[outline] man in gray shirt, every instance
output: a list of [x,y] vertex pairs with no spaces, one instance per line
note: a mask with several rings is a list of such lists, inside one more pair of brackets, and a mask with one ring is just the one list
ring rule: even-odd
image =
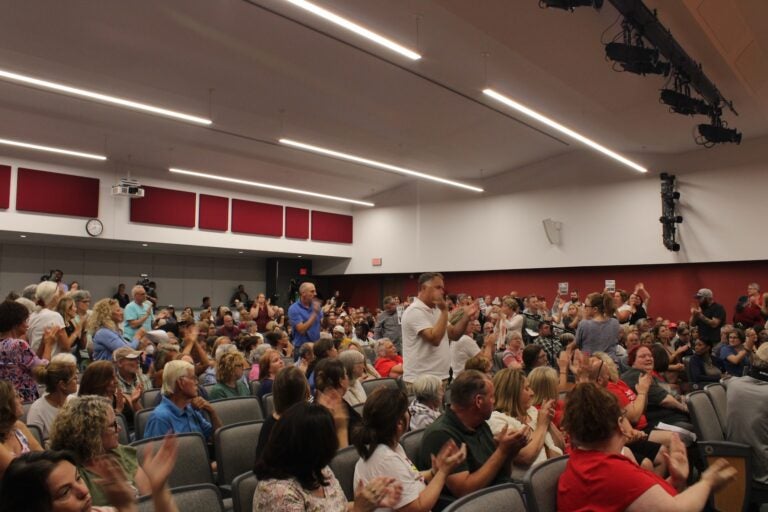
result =
[[394,344],[398,353],[402,355],[402,328],[397,313],[397,303],[394,297],[388,296],[383,299],[383,305],[384,311],[378,317],[374,329],[374,339],[378,340],[382,338],[389,338]]
[[753,452],[753,477],[755,481],[768,486],[768,343],[763,343],[754,355],[752,368],[746,376],[737,378],[731,378],[724,381],[727,387],[727,440],[752,446]]

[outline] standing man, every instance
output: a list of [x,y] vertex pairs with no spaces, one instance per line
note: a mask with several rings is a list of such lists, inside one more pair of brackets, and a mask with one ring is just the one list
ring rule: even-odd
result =
[[477,305],[464,306],[464,315],[456,315],[457,320],[452,324],[448,322],[448,309],[445,297],[443,276],[439,273],[428,272],[420,275],[418,281],[419,290],[418,295],[404,313],[402,319],[402,331],[404,370],[403,379],[409,392],[414,381],[419,375],[428,374],[436,376],[447,383],[451,366],[451,352],[448,339],[456,340],[465,332],[468,323],[478,312]]
[[154,319],[153,312],[153,303],[147,299],[147,293],[145,289],[142,285],[137,285],[132,288],[132,295],[134,300],[126,306],[124,313],[123,336],[127,340],[133,340],[137,331],[142,328],[147,332],[151,330]]
[[378,317],[374,329],[374,339],[378,340],[382,338],[388,338],[394,343],[397,353],[402,353],[402,329],[397,312],[397,302],[393,296],[386,296],[383,301],[383,306],[384,310]]
[[296,350],[305,342],[317,342],[320,338],[320,328],[323,315],[320,301],[316,299],[316,289],[314,284],[310,282],[304,282],[299,287],[299,298],[289,307],[288,314],[289,321],[293,328],[293,345]]
[[689,322],[691,327],[698,327],[700,339],[708,344],[712,347],[720,342],[721,332],[721,327],[725,324],[726,318],[726,313],[724,307],[713,300],[713,294],[710,289],[702,288],[697,293],[694,298],[698,300],[698,307],[695,306],[691,308],[691,317]]

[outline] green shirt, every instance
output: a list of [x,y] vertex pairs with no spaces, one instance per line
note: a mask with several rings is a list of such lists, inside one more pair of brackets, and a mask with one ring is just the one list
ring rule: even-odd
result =
[[[109,455],[113,456],[115,460],[126,475],[129,485],[134,488],[138,498],[138,490],[136,486],[135,480],[139,465],[137,458],[137,452],[136,448],[130,446],[120,445],[118,447],[110,451]],[[106,506],[110,505],[109,501],[106,494],[96,482],[102,478],[100,476],[84,467],[80,467],[80,471],[81,475],[92,497],[93,502],[93,506]]]
[[[449,407],[444,413],[425,429],[417,462],[417,467],[422,470],[430,469],[431,465],[431,455],[436,455],[449,439],[453,439],[458,446],[465,442],[467,449],[467,455],[466,460],[455,468],[452,474],[468,471],[473,474],[489,459],[496,449],[496,445],[488,423],[484,421],[474,430],[468,429]],[[511,482],[509,470],[502,468],[488,486]],[[450,494],[447,485],[443,491]]]
[[209,392],[208,391],[209,400],[213,400],[246,396],[251,396],[248,387],[239,379],[236,384],[236,388],[232,388],[223,383],[219,382],[213,386]]

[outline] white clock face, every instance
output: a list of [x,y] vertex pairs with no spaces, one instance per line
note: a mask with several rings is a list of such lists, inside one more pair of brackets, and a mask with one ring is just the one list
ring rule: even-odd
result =
[[103,225],[101,221],[97,219],[90,219],[86,224],[86,229],[87,233],[91,236],[99,236],[103,231]]

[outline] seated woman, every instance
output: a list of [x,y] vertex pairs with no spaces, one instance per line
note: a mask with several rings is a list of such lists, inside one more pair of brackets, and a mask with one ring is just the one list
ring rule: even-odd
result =
[[256,460],[259,459],[268,440],[274,426],[281,416],[293,405],[300,402],[307,402],[310,397],[310,392],[308,383],[306,378],[301,370],[295,366],[290,366],[282,369],[276,376],[273,387],[273,392],[274,410],[271,416],[265,419],[261,429],[256,449]]
[[522,334],[518,331],[510,331],[507,335],[506,344],[506,348],[502,356],[502,360],[505,368],[520,369],[523,367],[523,343]]
[[493,362],[484,355],[480,353],[467,360],[465,364],[465,370],[476,370],[487,375],[489,378],[492,377],[493,371]]
[[552,419],[552,423],[559,431],[561,424],[562,416],[564,409],[565,401],[559,398],[559,387],[558,372],[551,367],[547,366],[535,368],[528,374],[528,382],[533,393],[533,397],[531,403],[539,411],[549,401],[553,401],[555,411]]
[[268,349],[261,357],[259,361],[259,377],[260,385],[258,393],[259,398],[262,399],[267,394],[272,393],[272,388],[274,380],[277,374],[285,365],[285,364],[279,352],[273,349]]
[[136,392],[135,396],[127,397],[123,394],[118,385],[114,366],[112,362],[108,361],[93,361],[86,369],[81,378],[80,386],[78,392],[78,396],[93,395],[104,397],[108,399],[115,413],[119,414],[123,414],[132,418],[133,414],[131,407],[131,403],[135,402],[140,396],[140,390]]
[[112,460],[120,466],[129,485],[134,488],[136,497],[150,493],[151,489],[146,475],[139,465],[135,447],[119,445],[120,424],[116,420],[115,413],[107,399],[99,396],[88,395],[74,398],[67,402],[54,422],[50,441],[52,450],[66,450],[73,453],[81,474],[92,496],[94,505],[109,505],[108,498],[103,479],[107,477],[102,471],[99,461],[104,456]]
[[[84,512],[134,512],[137,508],[133,491],[125,480],[120,466],[105,458],[98,460],[99,471],[106,479],[104,490],[111,507],[92,506],[92,498],[77,467],[76,459],[69,451],[48,451],[26,454],[13,461],[4,478],[0,496],[3,511],[12,512],[46,511],[55,512],[79,511]],[[151,490],[153,509],[157,512],[178,512],[167,484],[168,479],[175,463],[177,450],[175,439],[167,438],[155,455],[148,452],[144,458],[144,466]]]
[[552,423],[555,411],[555,400],[546,400],[539,411],[532,405],[533,393],[522,370],[507,369],[502,370],[495,375],[493,381],[494,386],[495,408],[487,422],[495,436],[506,427],[513,431],[519,431],[527,425],[531,428],[532,435],[529,441],[513,458],[511,475],[513,479],[520,480],[530,466],[541,463],[550,458],[562,455],[565,445],[559,430]]
[[360,342],[356,340],[351,340],[347,346],[347,350],[353,350],[363,354],[364,358],[365,368],[363,375],[358,379],[361,381],[380,378],[382,377],[373,365],[368,360]]
[[307,371],[310,388],[314,393],[315,387],[315,369],[319,362],[327,358],[332,359],[338,357],[338,351],[334,343],[334,340],[323,333],[321,333],[321,338],[313,344],[314,359],[310,364]]
[[36,376],[39,382],[45,385],[46,394],[35,401],[31,406],[27,414],[26,423],[40,428],[43,440],[48,440],[54,420],[63,406],[68,396],[75,393],[78,385],[76,359],[73,354],[58,354],[47,367],[39,366],[36,370]]
[[[647,400],[645,412],[648,423],[648,428],[652,429],[660,422],[675,424],[687,429],[693,430],[688,413],[687,406],[665,390],[661,385],[657,377],[652,376],[650,384],[647,390]],[[646,374],[653,374],[654,368],[654,359],[650,348],[644,345],[639,345],[631,349],[628,354],[628,363],[631,367],[628,371],[621,375],[621,378],[639,397],[644,390],[638,386],[642,376]]]
[[367,397],[366,393],[360,381],[365,372],[365,356],[361,353],[354,350],[347,349],[339,354],[338,360],[344,365],[349,381],[349,387],[343,397],[346,402],[353,406],[364,403]]
[[440,416],[444,397],[444,390],[442,381],[437,376],[426,374],[421,374],[413,382],[412,388],[415,398],[409,406],[409,412],[411,416],[410,423],[410,430],[427,427]]
[[466,446],[458,447],[453,440],[447,441],[436,457],[432,458],[431,469],[420,472],[416,470],[413,462],[409,460],[399,440],[409,427],[408,402],[407,397],[401,390],[381,387],[375,390],[365,403],[363,414],[363,422],[357,435],[355,445],[361,458],[355,466],[354,481],[367,484],[377,477],[386,477],[393,476],[403,489],[400,500],[391,508],[404,512],[428,512],[435,506],[448,476],[458,464],[462,463],[466,457]]
[[719,382],[723,375],[718,366],[713,361],[711,353],[711,347],[706,343],[701,340],[696,340],[694,344],[694,352],[689,361],[689,369],[691,384],[706,385],[704,384]]
[[732,376],[739,377],[743,376],[746,368],[749,362],[749,358],[755,348],[753,339],[746,343],[746,338],[745,333],[740,329],[734,329],[728,335],[727,344],[721,348],[720,354],[726,373]]
[[316,383],[316,391],[315,396],[316,402],[327,407],[332,413],[336,424],[339,444],[342,448],[351,444],[351,438],[362,421],[360,414],[356,411],[343,399],[349,387],[349,379],[342,363],[337,359],[326,358],[320,361],[315,369]]
[[305,342],[299,347],[298,352],[298,359],[296,363],[297,367],[302,370],[307,378],[309,377],[308,371],[314,359],[313,344],[312,342]]
[[546,353],[540,345],[534,344],[528,344],[523,350],[522,358],[523,360],[523,368],[526,374],[530,373],[535,367],[548,366],[548,358]]
[[13,459],[25,453],[42,450],[42,448],[26,426],[20,419],[23,414],[23,406],[19,396],[9,381],[0,381],[0,477],[2,477],[6,469]]
[[337,512],[370,512],[379,507],[390,508],[400,500],[401,487],[390,477],[377,478],[364,486],[356,485],[355,502],[350,506],[338,481],[328,466],[339,447],[333,417],[325,407],[313,404],[297,403],[289,408],[275,425],[262,457],[255,463],[254,472],[258,482],[253,501],[253,512],[293,512],[299,510]]
[[632,462],[621,454],[624,438],[619,424],[622,414],[617,400],[612,394],[593,383],[579,383],[570,394],[566,406],[563,424],[570,437],[573,448],[565,470],[558,482],[557,509],[562,512],[589,510],[638,512],[650,510],[683,511],[699,511],[703,509],[710,494],[724,485],[736,475],[736,470],[722,459],[713,463],[702,473],[700,481],[689,488],[684,489],[689,471],[685,445],[675,436],[671,446],[669,461],[670,477],[666,480]]
[[52,348],[57,342],[56,332],[59,328],[49,329],[44,335],[41,343],[42,353],[42,359],[37,356],[25,339],[30,311],[22,304],[12,301],[5,301],[0,304],[0,346],[0,380],[10,381],[20,394],[23,402],[31,402],[40,397],[33,373],[34,368],[47,365],[52,353]]
[[208,393],[209,399],[212,400],[245,396],[250,396],[250,392],[247,385],[242,380],[246,363],[247,363],[243,355],[239,352],[232,352],[224,353],[219,359],[217,364],[216,373],[217,382]]

